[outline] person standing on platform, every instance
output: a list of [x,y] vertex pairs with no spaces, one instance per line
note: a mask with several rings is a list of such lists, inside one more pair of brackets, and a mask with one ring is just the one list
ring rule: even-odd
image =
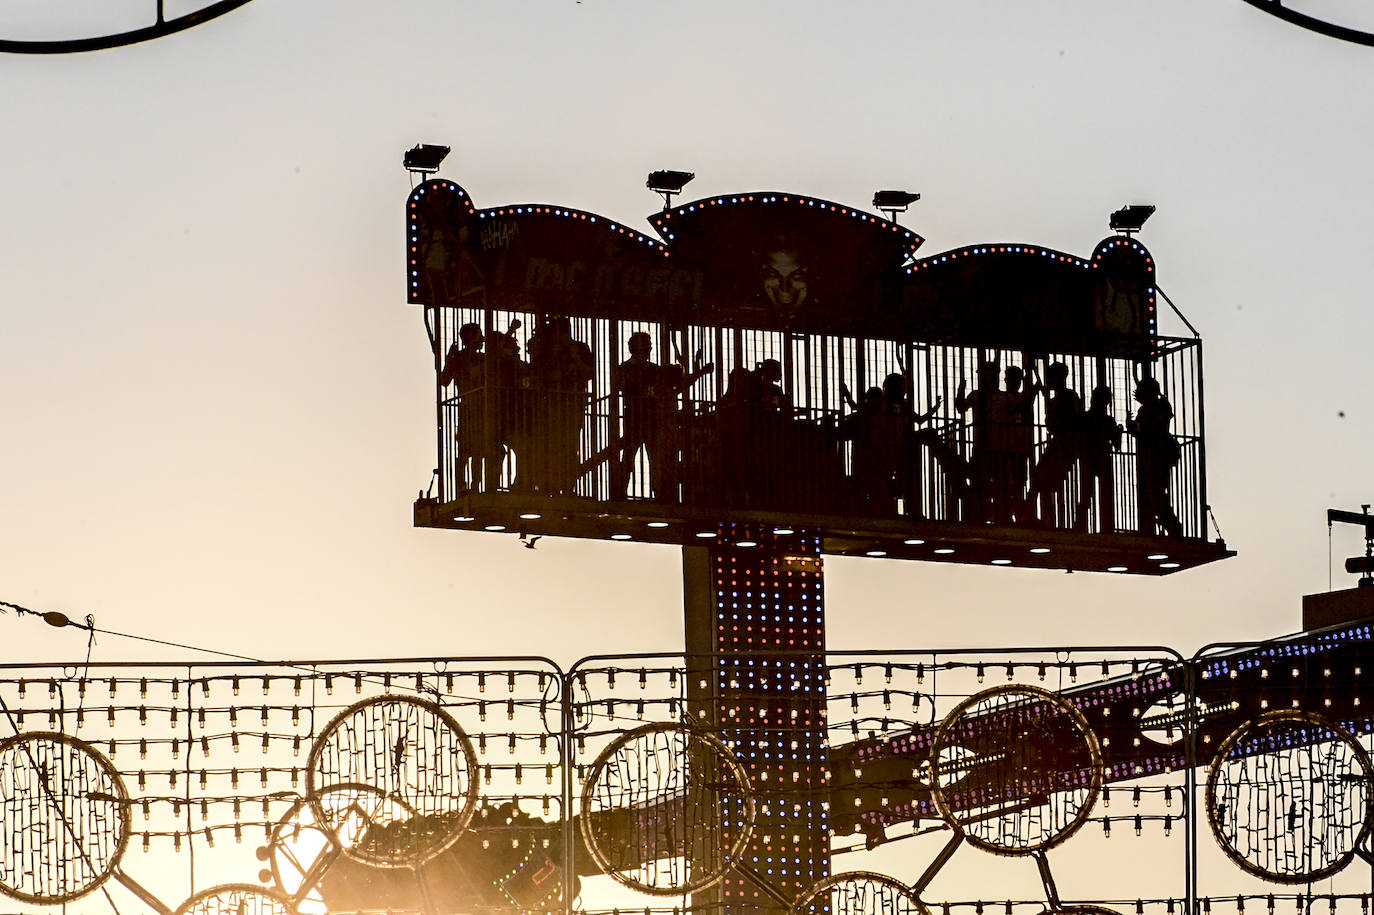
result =
[[649,482],[653,497],[658,500],[677,501],[677,468],[683,418],[679,398],[698,380],[714,369],[714,364],[701,365],[701,351],[696,352],[694,369],[689,373],[684,363],[659,365],[650,361],[652,342],[648,332],[634,332],[626,343],[631,356],[612,370],[612,386],[621,398],[621,433],[612,480],[612,498],[626,499],[637,455],[642,448],[649,465]]
[[581,434],[588,405],[588,384],[594,376],[594,360],[589,346],[573,338],[568,317],[555,317],[550,319],[530,337],[527,346],[529,357],[529,374],[534,402],[534,425],[531,457],[535,459],[533,481],[536,489],[547,494],[572,493],[576,482]]
[[977,388],[970,394],[965,380],[961,378],[954,403],[955,410],[961,414],[972,410],[972,452],[970,460],[970,490],[976,505],[971,520],[1010,523],[1012,516],[1009,480],[1011,476],[1012,453],[1010,449],[1009,419],[1005,392],[1000,389],[997,364],[993,362],[982,362],[977,368]]
[[1154,536],[1160,527],[1168,536],[1182,536],[1181,524],[1171,505],[1170,482],[1173,469],[1181,459],[1181,446],[1168,427],[1174,416],[1173,408],[1161,392],[1159,381],[1147,376],[1137,383],[1133,396],[1140,406],[1134,418],[1128,413],[1126,429],[1135,439],[1136,451],[1138,527],[1141,533]]
[[458,403],[458,414],[455,435],[456,453],[455,483],[464,491],[471,489],[483,492],[494,491],[498,486],[501,461],[501,446],[487,412],[493,401],[488,397],[487,356],[483,351],[485,342],[481,327],[475,323],[466,323],[459,329],[459,340],[449,348],[440,377],[440,385],[455,384]]
[[[1068,528],[1070,520],[1067,516],[1069,502],[1064,489],[1080,456],[1083,414],[1081,397],[1067,385],[1069,370],[1063,362],[1054,362],[1046,369],[1046,389],[1049,393],[1045,408],[1047,442],[1036,465],[1032,489],[1042,523]],[[1056,504],[1061,507],[1056,515]]]
[[1043,388],[1031,370],[1031,384],[1023,388],[1026,373],[1018,366],[1008,365],[1004,372],[1005,389],[1007,461],[1011,476],[1007,483],[1009,507],[1016,520],[1022,522],[1029,520],[1034,514],[1027,492],[1031,464],[1035,452],[1034,401]]
[[1111,413],[1112,392],[1108,386],[1098,386],[1092,391],[1090,407],[1083,419],[1080,459],[1080,497],[1074,520],[1075,529],[1086,530],[1090,510],[1095,500],[1098,510],[1098,533],[1109,533],[1115,531],[1113,454],[1120,451],[1123,429]]

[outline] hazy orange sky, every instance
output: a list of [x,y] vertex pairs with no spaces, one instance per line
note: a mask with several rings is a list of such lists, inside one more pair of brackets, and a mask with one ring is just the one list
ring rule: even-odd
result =
[[[1374,51],[1306,33],[1233,0],[997,2],[695,3],[260,0],[207,25],[151,44],[74,56],[0,57],[3,190],[0,205],[0,296],[8,321],[0,367],[6,446],[0,454],[0,600],[97,618],[98,625],[264,658],[514,653],[547,655],[566,665],[586,653],[680,648],[680,553],[671,547],[548,540],[527,551],[513,537],[413,529],[410,504],[433,467],[433,369],[419,310],[404,305],[402,151],[420,140],[454,146],[442,174],[465,186],[479,206],[535,200],[585,208],[643,228],[659,200],[642,186],[651,168],[695,170],[695,196],[770,187],[866,206],[877,187],[907,187],[924,195],[903,222],[927,238],[923,255],[974,242],[1025,241],[1086,255],[1107,231],[1107,213],[1131,201],[1160,207],[1140,237],[1157,258],[1160,284],[1204,335],[1211,505],[1237,558],[1163,579],[826,559],[830,644],[835,648],[1077,643],[1164,643],[1188,652],[1211,640],[1267,637],[1299,628],[1299,596],[1328,587],[1326,509],[1371,502],[1370,287]],[[84,636],[10,616],[0,619],[0,659],[54,660],[84,653]],[[0,35],[22,38],[40,4],[0,3]],[[102,638],[95,658],[166,656],[145,646]],[[1336,530],[1336,566],[1361,545],[1353,530]],[[94,2],[44,5],[73,18]],[[131,16],[152,2],[101,6]]]

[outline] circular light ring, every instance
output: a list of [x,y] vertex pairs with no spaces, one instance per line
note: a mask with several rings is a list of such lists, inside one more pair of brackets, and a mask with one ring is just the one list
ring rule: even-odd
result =
[[656,722],[627,732],[608,745],[591,765],[582,789],[579,825],[582,837],[597,866],[624,886],[654,896],[677,896],[701,891],[718,883],[745,852],[755,820],[755,803],[749,778],[733,752],[718,737],[686,725]]
[[982,691],[957,704],[943,720],[931,746],[931,778],[933,799],[941,816],[970,843],[995,854],[1017,856],[1048,849],[1065,841],[1085,823],[1100,793],[1103,777],[1103,760],[1098,740],[1082,713],[1069,702],[1043,688],[1010,683]]
[[[313,743],[308,760],[306,786],[314,815],[350,857],[376,867],[417,867],[450,847],[466,828],[475,811],[478,797],[478,766],[471,742],[456,721],[434,702],[411,697],[387,695],[364,700],[345,709],[328,723]],[[366,839],[351,842],[340,836],[320,798],[333,786],[358,784],[374,789],[388,800],[388,807],[377,809],[378,818],[369,824]]]
[[46,905],[70,902],[92,892],[108,880],[127,847],[131,829],[130,800],[122,778],[111,762],[86,742],[59,732],[35,731],[0,740],[0,883],[0,893],[23,901]]
[[909,886],[894,878],[880,873],[868,871],[855,871],[829,876],[812,885],[791,907],[789,915],[809,915],[823,913],[830,915],[931,915],[929,908],[919,899]]
[[292,904],[286,897],[257,885],[238,883],[231,883],[211,887],[195,893],[179,906],[172,915],[294,915]]
[[1232,861],[1247,873],[1275,883],[1298,884],[1325,879],[1346,867],[1371,830],[1371,757],[1347,729],[1315,713],[1297,710],[1281,710],[1260,715],[1241,724],[1220,745],[1208,771],[1204,797],[1208,821],[1217,843]]

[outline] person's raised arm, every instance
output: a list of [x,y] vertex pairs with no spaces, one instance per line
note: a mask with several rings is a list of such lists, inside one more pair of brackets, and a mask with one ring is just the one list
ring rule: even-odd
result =
[[931,403],[927,411],[916,416],[915,420],[917,424],[922,424],[928,422],[936,413],[943,401],[942,396],[937,395]]
[[966,379],[961,378],[957,391],[954,403],[955,410],[961,414],[967,411],[971,403],[967,395],[967,388]]

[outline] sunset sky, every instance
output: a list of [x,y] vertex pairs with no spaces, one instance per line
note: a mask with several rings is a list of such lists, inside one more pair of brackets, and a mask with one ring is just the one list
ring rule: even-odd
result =
[[[1140,237],[1157,259],[1160,285],[1204,336],[1210,501],[1235,558],[1164,579],[827,558],[829,641],[833,648],[994,646],[1004,644],[1164,644],[1189,652],[1210,641],[1269,637],[1300,628],[1300,596],[1328,588],[1327,509],[1374,501],[1370,281],[1374,50],[1309,34],[1234,0],[810,3],[259,0],[202,27],[148,44],[74,56],[1,56],[0,299],[8,319],[0,365],[6,445],[0,454],[0,599],[78,617],[93,613],[99,626],[266,659],[491,654],[545,655],[566,666],[585,654],[681,648],[681,555],[674,547],[545,539],[531,552],[513,537],[413,529],[410,505],[433,468],[433,373],[420,311],[405,304],[402,151],[421,140],[454,147],[441,175],[464,185],[478,206],[537,201],[584,208],[644,229],[660,201],[643,184],[653,168],[694,170],[690,196],[775,188],[865,207],[878,187],[910,188],[923,196],[902,221],[927,239],[923,255],[976,242],[1025,241],[1086,256],[1107,232],[1107,214],[1128,202],[1159,206]],[[84,655],[85,635],[10,615],[0,619],[0,659],[51,661]],[[0,2],[0,37],[25,37],[39,3]],[[97,660],[187,656],[102,636]],[[1354,529],[1335,529],[1335,587],[1354,586],[1340,562],[1363,547]],[[78,35],[89,4],[68,0],[56,9]],[[1325,7],[1353,23],[1354,3]],[[116,4],[132,20],[149,2]]]

